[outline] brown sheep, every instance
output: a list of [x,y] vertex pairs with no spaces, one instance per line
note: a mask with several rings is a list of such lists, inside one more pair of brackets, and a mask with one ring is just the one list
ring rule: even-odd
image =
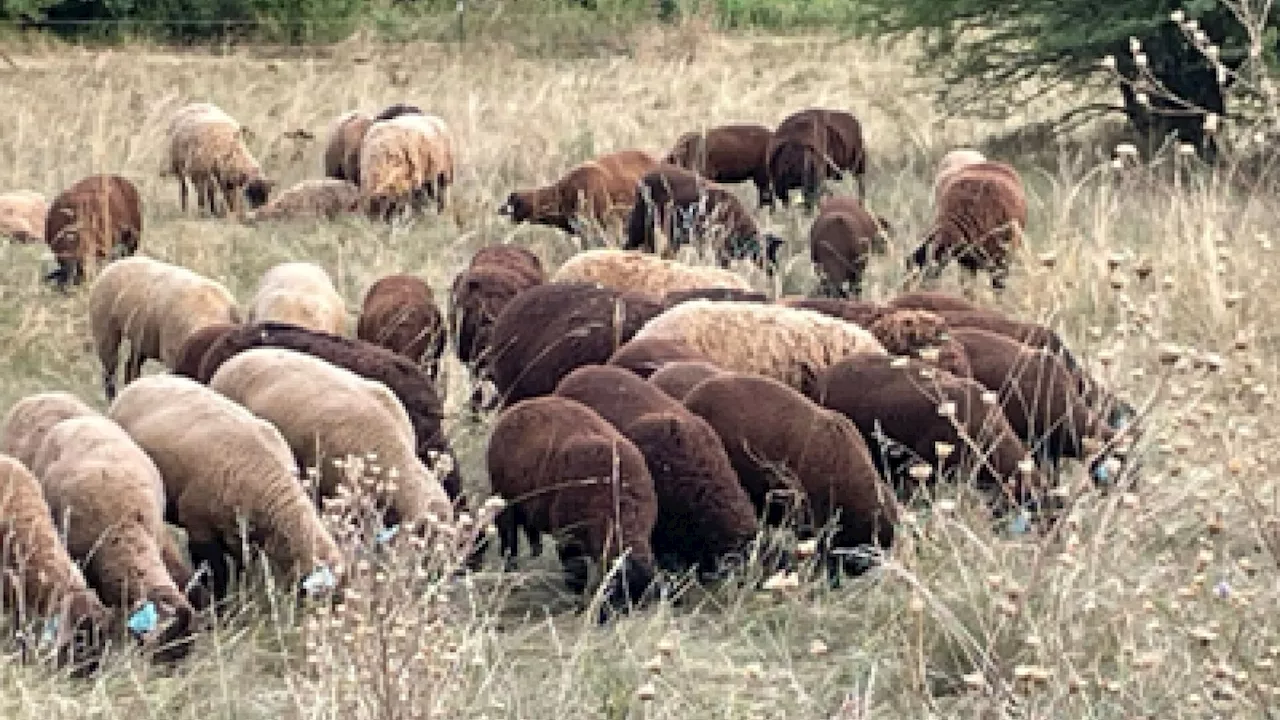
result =
[[678,568],[692,564],[707,572],[717,571],[723,561],[736,555],[739,562],[745,558],[757,531],[755,510],[713,428],[664,392],[624,369],[605,366],[586,366],[569,373],[558,385],[554,395],[575,400],[592,409],[629,439],[644,456],[656,492],[658,512],[652,535],[652,549],[659,559],[672,555]]
[[888,308],[876,302],[849,298],[822,298],[790,297],[778,299],[778,304],[788,307],[810,310],[867,328],[883,315],[889,312]]
[[545,186],[512,192],[499,210],[499,214],[509,216],[514,223],[529,222],[551,226],[574,235],[582,234],[581,220],[594,221],[606,226],[615,221],[622,221],[635,200],[635,189],[642,176],[659,163],[653,156],[641,150],[626,150],[600,156],[574,166],[555,182]]
[[[781,519],[769,496],[770,492],[792,490],[799,496],[792,499],[808,508],[808,520],[800,526],[812,533],[839,515],[839,524],[830,544],[836,549],[850,550],[873,545],[887,550],[892,544],[898,510],[891,490],[883,484],[864,441],[854,424],[839,413],[820,407],[797,391],[776,380],[751,374],[725,372],[705,380],[687,394],[683,402],[690,411],[706,420],[721,439],[740,480],[758,509],[768,509],[766,515],[773,523]],[[844,565],[853,572],[867,565],[854,561]]]
[[443,317],[435,302],[431,287],[420,278],[407,274],[393,274],[377,280],[366,293],[358,321],[356,337],[398,353],[423,367],[433,380],[437,379],[440,359],[443,353],[446,339]]
[[950,293],[939,291],[912,291],[900,293],[889,299],[885,304],[889,307],[893,308],[927,310],[935,312],[940,311],[983,311],[981,307],[964,297]]
[[939,315],[921,310],[898,310],[882,315],[868,328],[890,354],[917,357],[958,377],[972,377],[972,370],[964,347],[950,336],[951,330],[946,321]]
[[955,172],[942,187],[934,223],[924,241],[907,259],[907,268],[923,271],[926,278],[935,279],[950,260],[954,259],[974,277],[980,269],[990,272],[992,285],[997,290],[1004,288],[1009,272],[1012,252],[1020,246],[1027,221],[1027,201],[1023,184],[1016,170],[1004,163],[987,162],[966,165]]
[[188,336],[181,346],[171,370],[174,374],[197,380],[201,363],[211,347],[217,343],[225,336],[241,326],[233,323],[213,323],[202,327]]
[[702,360],[684,360],[667,363],[648,377],[649,382],[678,401],[683,401],[690,391],[706,379],[717,376],[725,372],[722,368],[708,361]]
[[[730,260],[748,258],[771,273],[776,264],[778,251],[785,241],[775,235],[762,232],[755,219],[738,198],[726,189],[688,170],[672,165],[662,165],[644,175],[635,189],[635,199],[627,221],[625,249],[646,251],[668,257],[686,243],[712,250],[720,267],[728,267]],[[658,233],[665,239],[666,247],[660,249]]]
[[789,116],[776,127],[768,148],[767,165],[773,196],[785,205],[790,204],[790,192],[795,189],[803,190],[806,208],[811,209],[816,205],[826,178],[841,179],[846,169],[855,175],[859,199],[865,199],[864,177],[866,165],[866,154],[860,123],[848,112],[808,107]]
[[510,568],[518,552],[518,535],[523,528],[535,555],[541,553],[541,532],[557,533],[558,553],[571,588],[579,592],[586,589],[587,563],[594,559],[610,565],[626,551],[630,551],[604,595],[616,606],[641,600],[655,575],[655,562],[650,540],[657,515],[657,496],[643,456],[633,444],[590,408],[567,398],[552,396],[527,399],[502,411],[493,427],[486,453],[492,491],[509,503],[496,519],[502,552]]
[[887,230],[887,222],[867,211],[855,197],[826,198],[809,231],[809,243],[810,257],[819,277],[823,294],[840,298],[847,293],[857,296],[861,294],[863,274],[871,254],[887,252],[884,234]]
[[355,184],[359,183],[359,162],[360,146],[365,134],[374,121],[372,117],[356,111],[351,111],[340,116],[334,121],[329,131],[323,162],[325,177],[342,180]]
[[1025,447],[986,388],[974,379],[957,378],[912,358],[863,356],[845,360],[810,378],[803,390],[811,399],[850,418],[861,432],[877,465],[904,495],[910,495],[919,483],[909,470],[913,465],[926,464],[933,472],[932,479],[964,467],[962,478],[975,477],[978,488],[996,494],[996,508],[1005,508],[1003,500],[1024,500],[1030,491],[1047,489]]
[[1060,335],[1053,329],[1035,322],[1018,320],[996,310],[978,310],[970,311],[941,309],[934,312],[945,320],[951,328],[977,328],[997,333],[1030,346],[1058,355],[1069,368],[1076,372],[1083,372],[1082,366]]
[[737,183],[751,180],[757,189],[760,207],[772,204],[771,185],[767,170],[767,149],[773,133],[768,127],[758,124],[733,124],[710,128],[701,132],[690,132],[682,135],[663,159],[665,163],[691,170],[713,181],[721,183]]
[[473,256],[468,266],[455,277],[450,290],[448,313],[457,357],[465,364],[472,364],[482,359],[490,347],[490,330],[493,322],[507,304],[519,293],[546,282],[547,275],[538,256],[525,248],[509,245],[493,245],[480,248]]
[[633,339],[617,349],[608,360],[607,364],[628,370],[643,378],[647,378],[665,366],[673,362],[706,360],[705,357],[685,344],[675,340],[663,338],[651,338],[639,340]]
[[664,311],[657,296],[625,292],[579,283],[557,283],[538,286],[519,294],[504,309],[492,326],[492,357],[489,367],[503,405],[510,405],[527,398],[551,394],[561,379],[573,370],[584,365],[603,364],[649,320]]
[[139,245],[143,229],[142,206],[136,186],[126,178],[116,175],[93,175],[82,179],[59,194],[51,203],[45,225],[44,239],[55,257],[58,266],[44,279],[56,283],[59,288],[80,284],[85,276],[85,265],[96,260],[134,255]]

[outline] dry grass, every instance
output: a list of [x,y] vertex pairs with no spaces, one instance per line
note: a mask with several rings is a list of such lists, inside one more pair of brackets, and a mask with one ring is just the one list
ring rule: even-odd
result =
[[[412,595],[374,583],[367,592],[400,600],[407,624],[392,626],[350,608],[352,643],[368,659],[362,633],[407,632],[417,643],[384,645],[394,657],[372,669],[313,639],[310,665],[295,608],[275,606],[272,593],[247,594],[244,609],[200,643],[193,657],[169,670],[124,652],[96,679],[80,683],[0,662],[0,717],[13,718],[721,718],[1008,717],[1030,718],[1263,717],[1280,703],[1280,585],[1274,418],[1277,340],[1268,312],[1280,297],[1272,232],[1280,201],[1195,178],[1176,188],[1145,169],[1119,174],[1096,162],[1106,148],[1013,158],[1032,191],[1029,248],[1003,299],[980,296],[1024,317],[1051,320],[1109,381],[1153,408],[1142,484],[1131,492],[1083,491],[1058,533],[1013,537],[985,521],[969,495],[914,517],[884,570],[834,589],[806,581],[790,591],[682,588],[673,601],[599,630],[574,612],[546,561],[505,579],[491,572]],[[390,271],[422,272],[439,292],[479,244],[508,240],[528,245],[554,265],[575,249],[557,232],[507,226],[494,212],[513,186],[543,182],[592,153],[636,146],[659,152],[685,129],[730,120],[776,121],[809,104],[848,107],[863,119],[871,150],[870,205],[896,226],[890,256],[874,263],[867,293],[883,297],[902,277],[901,260],[929,220],[932,164],[946,149],[1034,121],[1031,111],[1000,126],[942,121],[892,52],[816,39],[734,40],[679,29],[637,33],[625,58],[529,61],[496,47],[459,58],[435,47],[347,48],[322,61],[164,55],[136,49],[55,52],[16,58],[23,71],[0,70],[0,188],[55,192],[91,171],[122,172],[137,181],[147,206],[143,251],[214,277],[246,299],[262,271],[281,260],[310,259],[327,267],[354,310],[370,282]],[[321,147],[283,137],[299,127],[319,135],[339,112],[405,99],[442,115],[457,133],[462,162],[449,212],[392,230],[359,221],[244,226],[179,215],[174,184],[159,177],[162,128],[174,107],[197,99],[215,101],[257,133],[251,145],[273,177],[287,184],[319,173]],[[49,262],[42,247],[0,246],[0,408],[35,390],[69,389],[102,407],[98,365],[90,351],[83,290],[64,297],[38,282]],[[787,273],[775,291],[804,292],[814,285],[802,242],[809,218],[782,212],[765,222],[789,239]],[[470,491],[482,494],[485,425],[456,420],[450,425]],[[369,699],[407,686],[432,712]],[[1172,367],[1160,364],[1160,347],[1168,342],[1197,349]],[[452,366],[448,407],[455,412],[467,395],[460,368]],[[1131,270],[1143,261],[1153,268],[1144,281]],[[1073,465],[1065,482],[1080,484],[1085,474]]]

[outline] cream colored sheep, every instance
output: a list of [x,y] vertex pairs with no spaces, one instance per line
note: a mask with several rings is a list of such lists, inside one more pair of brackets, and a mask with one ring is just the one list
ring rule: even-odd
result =
[[216,198],[217,191],[221,190],[228,209],[238,216],[243,214],[240,195],[242,191],[251,208],[260,206],[267,201],[273,184],[263,174],[261,166],[244,144],[244,128],[219,108],[206,102],[193,106],[185,106],[174,113],[169,126],[168,172],[177,177],[180,193],[180,204],[183,211],[187,210],[188,192],[186,182],[189,178],[196,190],[198,207],[220,215]]
[[581,252],[568,259],[552,277],[552,282],[587,282],[618,290],[641,291],[661,295],[671,291],[717,288],[752,290],[751,285],[742,277],[729,270],[716,267],[690,265],[643,252],[604,248]]
[[323,164],[325,176],[331,179],[344,180],[354,184],[359,182],[359,161],[361,144],[366,133],[374,121],[372,117],[359,111],[345,112],[333,121],[327,134]]
[[312,330],[339,335],[346,334],[348,318],[345,302],[324,269],[317,264],[305,262],[285,262],[272,267],[262,276],[255,294],[248,306],[247,320],[252,323],[267,321],[286,322]]
[[355,212],[359,209],[360,195],[358,186],[345,180],[325,178],[305,180],[277,195],[261,208],[248,214],[247,220],[254,221],[317,217],[332,219],[340,215]]
[[28,395],[13,405],[0,423],[0,453],[12,456],[25,466],[30,468],[34,461],[36,453],[48,432],[54,425],[68,418],[95,415],[99,413],[73,394],[60,391],[53,391]]
[[870,332],[859,326],[812,311],[776,305],[692,300],[675,306],[646,323],[634,337],[632,343],[647,338],[659,338],[683,344],[725,370],[754,373],[778,380],[802,391],[807,377],[849,356],[863,354],[888,355],[882,345]]
[[149,359],[161,360],[168,368],[174,368],[183,345],[188,337],[207,325],[222,323],[238,323],[240,318],[235,299],[223,285],[184,268],[141,256],[134,256],[111,264],[99,274],[90,291],[89,310],[91,329],[97,354],[102,366],[104,389],[108,399],[115,397],[120,345],[126,339],[130,347],[124,375],[125,384],[139,378],[143,363]]
[[39,482],[23,464],[13,457],[0,454],[0,597],[18,622],[43,616],[59,655],[72,662],[83,660],[82,655],[95,651],[97,636],[108,623],[108,614],[95,591],[90,588],[78,565],[69,556],[57,532]]
[[208,385],[278,427],[301,466],[320,469],[320,496],[333,497],[346,482],[340,464],[351,454],[365,459],[369,453],[376,454],[376,464],[399,476],[389,499],[388,526],[403,522],[423,523],[430,514],[442,519],[452,518],[452,506],[442,486],[416,456],[414,431],[402,404],[384,384],[367,380],[311,355],[279,348],[257,348],[244,351],[224,363],[213,376]]
[[966,166],[986,162],[987,158],[979,151],[969,148],[958,148],[947,152],[939,162],[933,188],[935,208],[940,204],[944,185],[960,170]]
[[361,147],[359,165],[361,194],[367,210],[374,217],[387,219],[409,207],[420,209],[425,199],[435,199],[438,210],[443,210],[448,186],[452,184],[454,172],[454,151],[447,127],[440,118],[428,115],[406,114],[372,124],[365,135]]
[[[155,462],[161,474],[169,504],[169,519],[186,529],[193,565],[209,565],[215,598],[225,597],[231,574],[226,556],[240,559],[245,544],[260,547],[277,571],[293,580],[307,576],[303,587],[323,589],[310,583],[328,573],[335,583],[342,573],[343,557],[297,477],[297,466],[291,449],[275,427],[222,395],[186,377],[159,375],[140,379],[122,391],[107,412]],[[241,535],[241,520],[253,529],[246,538]]]
[[18,190],[0,194],[0,236],[6,236],[17,242],[28,243],[44,242],[45,219],[48,213],[48,202],[42,194],[28,190]]
[[162,645],[184,637],[192,630],[194,610],[180,588],[189,584],[192,574],[185,566],[163,519],[165,500],[163,482],[156,466],[119,425],[98,414],[66,419],[51,427],[37,451],[31,469],[40,482],[58,525],[65,526],[68,554],[85,564],[87,577],[106,605],[130,612],[130,628],[139,636],[148,636],[163,627],[159,634]]

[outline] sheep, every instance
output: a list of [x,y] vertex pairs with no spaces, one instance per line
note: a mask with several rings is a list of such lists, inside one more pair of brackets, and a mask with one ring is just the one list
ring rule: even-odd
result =
[[493,492],[508,503],[496,518],[502,553],[511,568],[517,555],[519,533],[523,528],[535,556],[541,553],[541,532],[556,533],[558,553],[570,588],[579,593],[586,589],[587,563],[594,559],[610,566],[626,552],[619,571],[603,592],[609,604],[619,607],[642,599],[655,576],[655,561],[650,539],[658,511],[655,487],[641,452],[596,412],[572,399],[553,396],[526,399],[504,410],[495,421],[485,452]]
[[816,372],[852,355],[886,355],[886,350],[866,329],[812,311],[767,304],[718,302],[703,300],[693,300],[676,306],[651,320],[635,334],[634,339],[662,338],[684,343],[710,361],[728,370],[756,373],[777,379],[795,388],[800,388],[805,368]]
[[392,274],[379,279],[366,292],[357,324],[356,337],[401,354],[424,368],[433,381],[438,377],[439,363],[445,347],[446,337],[443,317],[435,302],[430,286],[420,278],[407,274]]
[[939,315],[927,311],[906,309],[887,312],[876,319],[868,328],[890,354],[917,357],[958,377],[972,377],[973,373],[965,348],[951,336],[952,331],[947,322]]
[[137,251],[143,231],[142,206],[136,186],[126,178],[116,175],[91,175],[78,181],[55,197],[49,208],[44,227],[44,239],[56,259],[57,267],[44,277],[64,291],[68,285],[78,285],[84,280],[87,263],[108,258],[113,259],[132,255]]
[[628,370],[643,378],[648,378],[655,372],[674,362],[705,360],[705,356],[689,348],[685,343],[664,338],[650,338],[646,339],[628,341],[616,350],[609,358],[607,364]]
[[360,179],[359,166],[360,148],[365,135],[375,119],[358,111],[351,111],[342,114],[334,120],[328,131],[323,159],[324,173],[327,178],[346,181],[353,184],[358,184]]
[[863,327],[868,328],[880,317],[891,310],[876,302],[850,298],[829,298],[785,297],[776,301],[780,306],[807,310],[843,320]]
[[647,152],[636,150],[624,150],[600,156],[572,167],[560,178],[549,185],[512,192],[498,210],[499,215],[509,217],[513,223],[529,222],[554,227],[572,235],[582,235],[583,222],[594,222],[607,226],[614,222],[622,223],[634,203],[636,187],[643,175],[658,165],[657,160]]
[[467,267],[456,275],[451,285],[448,306],[451,331],[454,335],[454,347],[459,360],[465,364],[475,363],[486,353],[490,345],[489,336],[492,323],[506,305],[519,293],[547,281],[546,274],[539,257],[525,248],[507,245],[491,245],[480,248],[472,257]]
[[345,334],[348,322],[346,305],[326,271],[318,265],[310,262],[286,262],[274,266],[264,273],[248,306],[246,321],[250,323],[268,321],[286,322],[309,329],[340,335]]
[[936,207],[940,205],[944,186],[964,167],[987,162],[986,156],[978,150],[967,148],[959,148],[948,151],[939,162],[935,177],[933,188],[934,203]]
[[750,284],[739,275],[726,269],[691,265],[641,252],[611,248],[602,248],[580,252],[569,258],[551,277],[551,282],[578,282],[593,283],[610,288],[660,294],[672,291],[696,290],[715,288],[737,289],[746,292],[752,292]]
[[388,528],[407,522],[422,528],[431,516],[444,521],[452,521],[452,505],[441,485],[415,454],[416,447],[413,426],[403,406],[385,384],[369,380],[311,355],[276,347],[258,347],[241,352],[222,364],[209,380],[209,386],[276,426],[291,448],[300,467],[318,469],[320,497],[336,497],[340,487],[350,487],[341,467],[349,456],[376,455],[376,463],[396,475],[389,497],[380,499]]
[[[748,258],[771,273],[777,262],[779,249],[786,243],[779,237],[762,231],[751,214],[734,194],[690,171],[671,165],[662,165],[643,175],[635,189],[635,200],[627,220],[625,250],[640,250],[668,257],[683,245],[693,243],[711,250],[720,266],[726,269],[732,259]],[[659,247],[658,231],[668,243],[666,247]]]
[[[219,601],[226,597],[232,573],[226,558],[231,555],[243,567],[242,551],[246,544],[260,548],[282,576],[301,579],[304,589],[326,590],[324,580],[331,576],[335,584],[342,575],[344,558],[298,478],[293,452],[275,427],[229,399],[186,377],[160,375],[141,379],[121,392],[107,412],[155,462],[164,483],[166,519],[186,529],[193,565],[207,566],[212,596]],[[242,532],[242,521],[250,530],[246,537]]]
[[656,296],[639,293],[629,293],[582,283],[551,283],[531,288],[516,296],[492,324],[491,355],[487,367],[503,404],[510,405],[526,398],[550,394],[562,378],[574,369],[584,365],[605,363],[621,345],[629,341],[645,322],[662,312],[663,306]]
[[222,284],[181,267],[140,256],[117,261],[103,271],[92,285],[89,298],[89,317],[96,353],[102,365],[104,391],[109,401],[116,395],[120,343],[128,339],[130,350],[125,366],[124,379],[126,384],[138,378],[145,360],[156,359],[173,369],[186,339],[205,325],[240,322],[240,316],[233,296]]
[[1027,201],[1022,182],[1016,170],[1002,162],[984,162],[964,165],[954,170],[942,185],[933,224],[922,243],[907,259],[907,269],[923,271],[926,278],[933,279],[939,276],[946,263],[954,259],[972,276],[985,269],[990,273],[993,288],[999,290],[1005,287],[1010,268],[1011,252],[1020,246],[1027,221]]
[[[130,628],[141,641],[157,641],[163,656],[174,658],[190,649],[184,641],[194,628],[196,610],[182,589],[191,585],[192,572],[187,568],[164,522],[165,490],[159,471],[150,458],[117,423],[96,413],[65,419],[52,426],[44,436],[30,468],[40,482],[50,508],[66,529],[65,543],[69,555],[84,563],[88,580],[108,607],[124,609],[129,615]],[[192,599],[199,601],[202,596],[193,592]]]
[[13,457],[26,467],[31,468],[39,448],[50,428],[63,420],[76,417],[97,415],[97,411],[75,395],[64,391],[49,391],[26,396],[11,407],[0,423],[0,453]]
[[892,308],[926,310],[935,312],[944,311],[975,312],[983,310],[980,306],[961,296],[945,292],[935,291],[914,291],[900,293],[889,299],[884,305]]
[[861,294],[863,277],[870,255],[887,253],[887,244],[884,238],[888,223],[867,211],[855,197],[825,198],[818,215],[810,227],[808,239],[811,260],[818,274],[822,293],[828,296],[840,297],[848,293],[856,297]]
[[752,180],[757,190],[759,206],[772,204],[772,189],[767,170],[767,150],[774,131],[762,124],[731,124],[709,128],[704,131],[686,133],[677,140],[662,162],[691,170],[713,181],[721,183],[735,183]]
[[176,375],[193,379],[198,379],[201,364],[211,348],[229,334],[242,326],[234,323],[213,323],[202,327],[189,335],[182,345],[175,359],[171,372]]
[[652,549],[658,558],[673,557],[677,568],[692,564],[705,572],[715,572],[725,560],[736,556],[739,563],[746,557],[757,530],[755,508],[739,480],[720,440],[711,426],[666,394],[623,368],[603,366],[584,366],[568,374],[556,387],[555,396],[569,398],[591,408],[632,442],[645,459],[656,494],[658,513],[651,535]]
[[435,116],[410,113],[371,123],[360,145],[359,184],[363,203],[371,217],[387,220],[408,209],[421,210],[425,199],[435,200],[439,212],[444,210],[448,186],[452,184],[454,176],[453,145],[444,121]]
[[676,400],[683,401],[690,391],[704,380],[724,373],[725,371],[712,363],[704,360],[679,360],[666,363],[647,378],[649,382]]
[[[769,520],[776,523],[784,517],[768,496],[772,491],[794,491],[793,503],[806,509],[800,528],[811,534],[838,517],[837,527],[828,546],[849,552],[872,545],[886,550],[892,545],[898,514],[892,491],[881,480],[862,436],[850,420],[834,411],[822,408],[793,388],[770,378],[744,373],[722,372],[704,380],[688,392],[683,401],[687,409],[707,422],[722,441],[738,477],[758,510],[765,510]],[[864,570],[867,564],[854,557],[843,565],[851,572]]]
[[227,210],[243,218],[242,194],[250,209],[259,207],[267,202],[274,185],[264,174],[259,163],[244,144],[245,128],[218,107],[206,102],[182,107],[173,116],[169,125],[168,173],[176,177],[179,188],[180,209],[185,213],[188,205],[188,179],[196,190],[198,207],[218,216],[224,214],[217,201],[217,193],[221,191]]
[[60,664],[85,664],[82,670],[94,671],[102,637],[110,623],[109,614],[96,593],[88,584],[79,566],[71,559],[61,541],[39,483],[23,463],[8,455],[0,455],[0,597],[18,622],[35,617],[43,617]]
[[461,491],[457,460],[443,431],[443,405],[436,385],[426,373],[413,362],[393,352],[364,341],[309,330],[288,324],[267,322],[235,327],[210,345],[198,363],[193,379],[206,384],[226,361],[245,350],[257,347],[278,347],[308,354],[367,379],[384,385],[393,392],[410,418],[416,442],[416,455],[425,466],[438,468],[442,457],[449,468],[441,481],[450,499],[459,500]]
[[27,189],[0,193],[0,236],[5,236],[19,243],[39,243],[45,238],[44,228],[48,211],[48,202],[42,194]]
[[977,328],[997,333],[1035,348],[1041,349],[1059,356],[1066,365],[1075,372],[1084,372],[1081,364],[1058,333],[1048,326],[1033,322],[1016,319],[998,311],[981,309],[972,311],[940,309],[933,312],[945,320],[951,328]]
[[1023,500],[1033,492],[1047,488],[1022,443],[987,389],[974,379],[957,378],[912,358],[863,355],[842,360],[821,372],[806,375],[801,391],[810,399],[851,419],[861,432],[877,465],[903,495],[910,495],[920,482],[910,468],[922,464],[944,476],[962,467],[972,472],[978,489],[996,493],[995,508],[1004,509],[1006,500]]
[[865,200],[864,176],[866,167],[866,151],[859,122],[848,112],[809,107],[788,116],[776,128],[768,146],[766,162],[772,188],[772,196],[788,206],[791,192],[795,188],[803,191],[806,208],[812,209],[817,202],[826,178],[842,179],[845,170],[853,173],[857,183],[859,199]]
[[358,212],[360,205],[360,191],[358,186],[348,181],[329,178],[305,180],[278,194],[260,208],[247,214],[247,221],[284,220],[307,217],[317,217],[331,220],[341,215]]

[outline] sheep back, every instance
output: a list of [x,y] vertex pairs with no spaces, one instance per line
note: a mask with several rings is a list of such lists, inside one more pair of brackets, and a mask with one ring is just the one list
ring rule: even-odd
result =
[[310,262],[286,262],[272,267],[263,275],[247,312],[247,322],[273,321],[290,323],[309,329],[341,335],[346,332],[347,316],[345,302],[322,267]]
[[610,288],[660,294],[668,292],[712,288],[721,288],[751,291],[751,286],[744,278],[725,269],[690,265],[641,252],[609,248],[582,251],[568,259],[552,276],[551,282],[577,282],[594,283]]
[[689,392],[701,382],[724,372],[721,368],[704,360],[684,360],[667,363],[647,378],[649,382],[673,398],[682,402]]
[[443,316],[436,304],[430,286],[420,278],[406,274],[396,274],[380,278],[367,290],[358,320],[356,334],[358,338],[398,353],[423,366],[433,379],[437,376],[439,359],[443,353],[446,339]]
[[315,217],[331,220],[341,215],[358,212],[360,203],[360,191],[357,185],[344,179],[324,178],[305,180],[272,197],[265,205],[252,213],[251,220],[282,220]]
[[540,259],[527,249],[508,245],[492,245],[481,248],[474,254],[468,267],[454,277],[449,296],[448,309],[451,330],[454,334],[454,344],[459,360],[464,363],[475,363],[486,354],[491,344],[490,336],[492,324],[507,304],[519,293],[546,282],[546,275]]
[[132,255],[137,249],[143,232],[142,205],[136,186],[126,178],[116,175],[91,175],[78,181],[55,197],[49,208],[45,224],[44,238],[59,266],[46,277],[59,285],[78,284],[83,280],[86,263],[105,258]]
[[0,423],[0,454],[11,456],[24,466],[30,468],[34,462],[36,454],[50,429],[59,422],[70,418],[97,415],[97,411],[73,394],[61,391],[49,391],[26,396],[13,405]]
[[326,177],[357,184],[360,177],[359,167],[360,149],[363,139],[374,119],[358,111],[350,111],[339,116],[331,125],[327,135],[323,160],[324,172]]
[[693,171],[713,181],[724,183],[736,183],[751,180],[756,185],[762,206],[769,201],[769,183],[767,169],[767,149],[773,133],[767,126],[756,124],[732,124],[709,128],[702,132],[690,132],[681,136],[662,161]]

